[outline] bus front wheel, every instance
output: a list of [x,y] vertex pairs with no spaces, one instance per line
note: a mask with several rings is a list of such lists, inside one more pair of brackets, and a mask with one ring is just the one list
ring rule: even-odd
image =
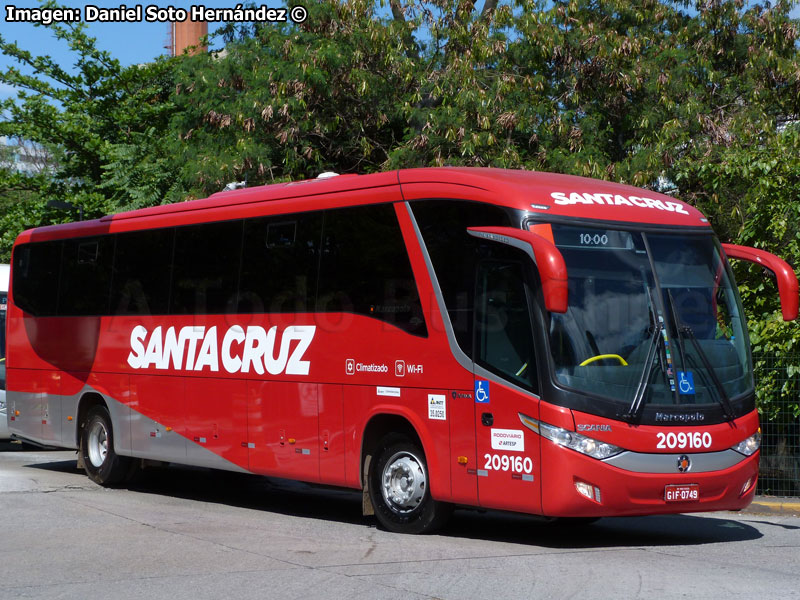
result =
[[114,452],[113,433],[109,411],[103,406],[96,406],[89,410],[82,432],[80,450],[86,472],[89,478],[96,483],[105,486],[109,486],[123,482],[132,474],[134,462],[131,458],[119,456]]
[[377,520],[386,529],[393,532],[414,534],[431,532],[445,524],[450,512],[450,506],[445,503],[434,500],[430,494],[429,477],[424,453],[417,443],[402,435],[390,435],[383,439],[375,459],[370,463],[369,486],[369,493]]

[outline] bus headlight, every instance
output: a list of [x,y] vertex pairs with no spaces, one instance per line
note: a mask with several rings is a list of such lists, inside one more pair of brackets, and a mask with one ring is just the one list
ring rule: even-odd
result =
[[746,456],[750,456],[756,452],[760,448],[761,436],[760,430],[755,433],[738,444],[730,448]]
[[[538,433],[542,436],[556,444],[576,451],[599,460],[602,460],[623,452],[624,449],[617,446],[596,440],[575,432],[534,420],[520,415],[522,422]],[[536,429],[532,428],[530,423],[536,423]]]

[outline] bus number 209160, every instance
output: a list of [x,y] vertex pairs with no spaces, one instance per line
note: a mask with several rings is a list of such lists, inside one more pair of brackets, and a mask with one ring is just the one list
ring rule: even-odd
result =
[[710,448],[712,444],[712,435],[708,432],[692,432],[688,433],[680,432],[678,433],[670,432],[666,434],[662,432],[657,433],[658,442],[656,447],[660,449],[672,449],[676,448],[680,449],[691,448],[689,449]]
[[529,474],[533,471],[533,460],[529,457],[492,454],[487,453],[484,455],[485,463],[484,470],[506,471],[510,471],[514,473]]

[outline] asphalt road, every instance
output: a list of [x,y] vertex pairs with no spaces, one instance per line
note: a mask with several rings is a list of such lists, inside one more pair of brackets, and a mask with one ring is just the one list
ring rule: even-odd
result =
[[727,513],[637,518],[605,519],[575,532],[517,515],[458,510],[446,531],[431,536],[401,536],[377,529],[373,520],[360,515],[360,494],[269,479],[202,470],[157,469],[131,488],[109,490],[96,486],[77,470],[74,452],[22,451],[17,444],[0,444],[0,598],[133,599],[281,599],[440,598],[444,599],[585,598],[800,598],[800,517]]

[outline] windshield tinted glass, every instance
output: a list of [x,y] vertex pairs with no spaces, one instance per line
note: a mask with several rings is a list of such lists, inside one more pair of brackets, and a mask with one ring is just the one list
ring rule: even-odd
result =
[[[714,402],[706,395],[717,393],[704,363],[709,362],[729,398],[734,398],[750,390],[753,386],[749,361],[746,327],[740,301],[729,270],[714,239],[708,237],[647,234],[664,303],[673,327],[675,342],[673,352],[678,371],[693,375],[690,379],[701,378],[695,382],[697,389],[696,402]],[[686,382],[678,379],[679,392],[687,388]],[[692,400],[690,393],[686,400]]]
[[[482,260],[478,263],[476,277],[475,342],[475,360],[482,366],[509,381],[536,393],[538,388],[536,361],[532,331],[532,326],[525,272],[531,266],[528,257],[520,251],[495,244],[492,249],[498,257]],[[510,258],[500,258],[504,254]]]
[[647,234],[609,229],[552,225],[553,240],[565,259],[569,277],[569,308],[565,314],[551,314],[549,337],[556,381],[565,387],[631,405],[645,376],[647,385],[639,392],[643,404],[668,405],[696,405],[718,403],[728,399],[746,393],[752,388],[745,328],[736,291],[713,237],[669,234]]

